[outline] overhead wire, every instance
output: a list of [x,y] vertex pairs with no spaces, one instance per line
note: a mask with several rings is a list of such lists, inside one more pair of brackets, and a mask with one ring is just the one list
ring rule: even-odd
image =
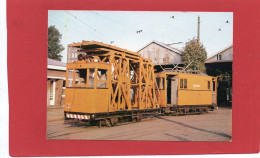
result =
[[[161,37],[159,38],[167,39],[169,41],[175,41],[166,37],[168,37],[168,35],[162,34],[158,35],[158,32],[155,32],[146,28],[147,29],[143,30],[142,34],[145,34],[147,37],[147,35],[151,37],[157,37],[155,38]],[[109,17],[102,15],[102,14],[91,11],[88,12],[90,13],[101,16],[102,17],[110,20],[122,25],[129,27],[135,31],[139,29],[141,28],[137,28],[132,26],[128,24],[123,23],[115,20]],[[186,30],[184,31],[182,30],[181,32],[186,32],[184,33],[188,32]],[[178,28],[178,32],[179,31],[182,29]],[[153,26],[157,24],[155,23],[154,23]],[[173,35],[174,33],[170,31]],[[150,33],[152,34],[149,34]]]
[[84,25],[85,25],[94,31],[101,36],[102,36],[104,41],[109,40],[107,41],[112,41],[106,37],[102,34],[100,33],[94,28],[88,24],[78,18],[74,15],[67,11],[65,11],[66,13],[70,15],[76,19],[81,23]]
[[[49,18],[50,22],[51,20],[53,24],[57,24],[63,29],[68,29],[66,27],[69,27],[70,26],[67,26],[65,27],[65,23],[65,22],[60,20],[60,18],[55,17],[57,16],[52,15],[52,18]],[[71,27],[73,31],[73,32],[78,33],[79,33],[80,31],[81,35],[87,34],[91,34],[90,33],[85,31],[84,29],[77,27],[75,26],[77,25],[71,25]],[[97,38],[104,40],[102,38],[98,37]],[[66,24],[68,25],[70,24]]]
[[[149,30],[149,28],[145,28],[145,29],[127,24],[123,23],[120,21],[114,20],[114,19],[107,16],[105,16],[100,13],[99,13],[92,11],[88,11],[88,13],[94,14],[101,17],[108,19],[109,21],[113,21],[114,23],[126,26],[131,32],[132,29],[133,33],[132,35],[130,33],[130,36],[134,36],[145,38],[145,37],[142,36],[149,36],[153,38],[160,39],[165,39],[168,41],[174,41],[173,39],[169,38],[169,35],[162,34],[157,32],[152,31],[154,30]],[[86,26],[92,30],[92,31],[96,32],[99,36],[103,37],[102,40],[115,43],[116,41],[114,38],[112,41],[105,36],[97,31],[97,29],[91,26],[80,19],[71,13],[67,11],[64,11],[68,14],[85,26]],[[187,34],[187,31],[189,32],[189,30],[185,30],[182,29],[177,26],[175,26],[175,28],[177,27],[177,30],[186,34]],[[174,19],[170,19],[170,17],[169,16],[169,20],[175,20],[178,19],[179,21],[178,16],[173,15],[175,16]],[[164,22],[163,20],[163,25],[169,25],[170,21]],[[214,39],[216,34],[207,34],[213,37]],[[169,30],[167,31],[173,34],[175,33],[171,31],[173,30]],[[119,41],[123,38],[127,38],[125,36],[117,40],[118,41]],[[137,33],[135,32],[138,30],[142,30],[141,32]],[[192,33],[188,33],[191,34],[196,35],[196,33],[192,32]],[[182,21],[186,21],[188,20],[182,19],[180,20]],[[154,25],[159,25],[156,23],[154,23]],[[231,20],[230,20],[228,21],[233,21]],[[210,41],[206,42],[209,43],[209,42]],[[79,30],[81,30],[80,28]],[[203,24],[203,21],[202,22]]]
[[[159,37],[163,37],[166,35],[158,35],[158,33],[157,33],[146,28],[147,29],[143,29],[139,27],[139,28],[133,26],[128,24],[123,23],[119,21],[113,19],[109,17],[103,15],[99,13],[97,13],[93,11],[88,11],[88,12],[99,16],[105,18],[114,22],[118,24],[123,25],[129,28],[129,29],[133,29],[131,30],[136,33],[133,34],[137,34],[136,31],[141,30],[143,31],[139,33],[140,35],[143,34],[154,37],[158,38]],[[150,32],[152,34],[147,34]]]

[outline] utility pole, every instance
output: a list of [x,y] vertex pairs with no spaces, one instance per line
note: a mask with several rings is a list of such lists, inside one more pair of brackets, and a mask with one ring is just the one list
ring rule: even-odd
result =
[[198,16],[198,29],[197,42],[199,46],[200,36],[200,16]]

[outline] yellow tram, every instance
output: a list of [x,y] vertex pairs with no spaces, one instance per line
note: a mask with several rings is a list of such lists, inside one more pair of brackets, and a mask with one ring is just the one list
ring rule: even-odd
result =
[[217,93],[216,89],[217,85],[217,81],[216,77],[208,76],[204,74],[199,74],[183,73],[167,71],[163,71],[155,74],[157,84],[156,85],[156,89],[160,90],[155,92],[158,99],[159,104],[165,114],[166,113],[184,114],[193,113],[198,113],[207,112],[208,109],[213,110],[217,108]]
[[156,98],[154,85],[155,81],[154,72],[154,68],[149,59],[142,58],[140,54],[99,42],[91,41],[81,41],[83,42],[70,44],[68,49],[78,53],[79,57],[79,60],[73,63],[67,63],[66,84],[64,114],[67,120],[75,119],[73,120],[99,122],[100,125],[104,124],[108,126],[112,125],[118,121],[121,117],[129,117],[138,120],[142,114],[157,112],[160,108]]
[[127,118],[131,120],[140,120],[142,115],[154,113],[173,114],[186,114],[207,112],[209,110],[213,110],[217,108],[217,78],[201,74],[194,74],[175,72],[166,70],[158,73],[154,73],[154,65],[151,64],[151,60],[143,58],[138,53],[129,51],[124,49],[99,42],[91,41],[81,41],[83,42],[70,44],[68,50],[74,52],[74,56],[78,56],[78,60],[72,63],[67,63],[66,80],[65,103],[64,109],[65,121],[72,120],[94,123],[101,125],[109,126],[113,125],[123,118]]

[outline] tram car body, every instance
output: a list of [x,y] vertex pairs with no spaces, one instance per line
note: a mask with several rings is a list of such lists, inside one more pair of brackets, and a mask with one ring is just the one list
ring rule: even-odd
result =
[[213,110],[217,108],[217,91],[216,89],[217,85],[217,81],[216,77],[213,77],[202,74],[194,74],[186,73],[170,72],[165,71],[155,74],[157,86],[155,87],[160,91],[156,91],[156,93],[160,107],[161,107],[163,112],[166,113],[182,114],[197,113],[207,112],[209,110]]
[[67,63],[66,81],[65,100],[64,112],[65,120],[74,120],[86,122],[93,122],[97,121],[101,124],[112,125],[118,121],[121,117],[140,118],[142,114],[155,112],[159,109],[159,105],[156,99],[154,85],[155,81],[153,65],[151,64],[151,60],[143,58],[137,53],[99,42],[91,41],[81,41],[83,42],[70,44],[67,51],[72,51],[77,55],[82,54],[83,59],[81,59],[72,63]]

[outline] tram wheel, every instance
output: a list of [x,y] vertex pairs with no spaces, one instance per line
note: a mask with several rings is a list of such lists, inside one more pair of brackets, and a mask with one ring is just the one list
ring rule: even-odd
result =
[[112,125],[112,123],[110,119],[106,119],[105,122],[106,127],[111,127]]

